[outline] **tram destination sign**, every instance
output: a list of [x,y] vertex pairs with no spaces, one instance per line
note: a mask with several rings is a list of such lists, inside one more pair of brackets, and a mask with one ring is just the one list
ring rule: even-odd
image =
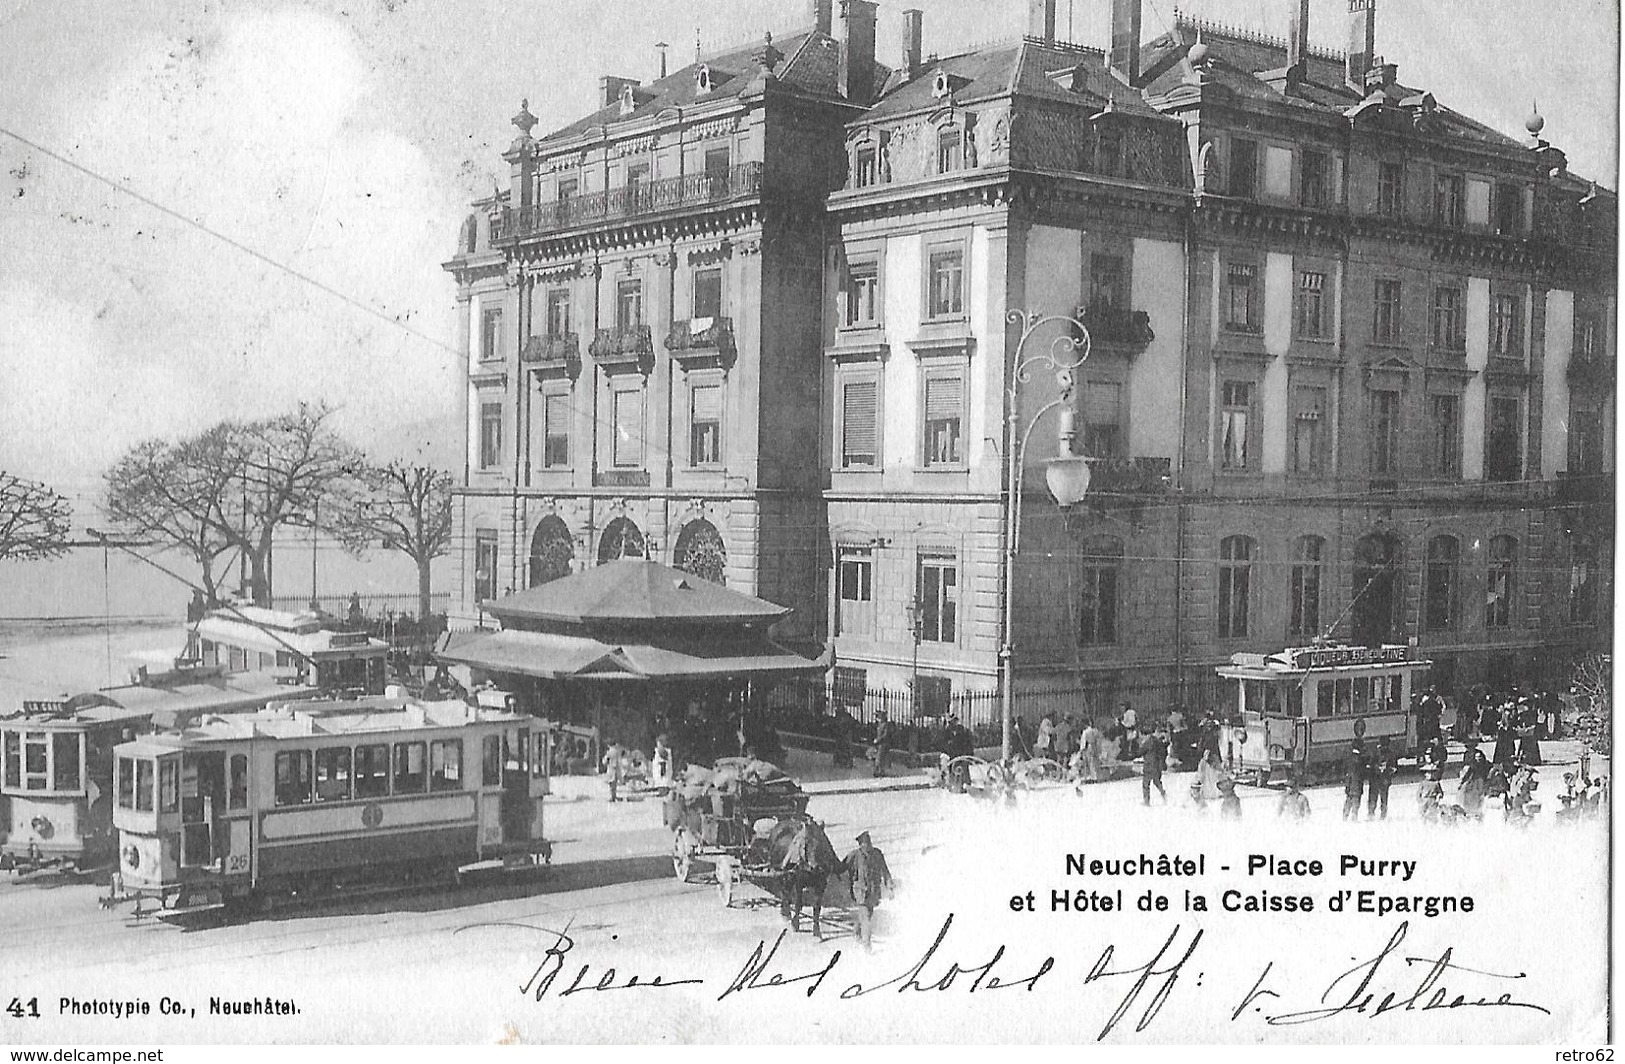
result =
[[1285,655],[1291,667],[1299,669],[1331,668],[1341,666],[1401,663],[1410,660],[1409,648],[1404,646],[1367,647],[1363,646],[1337,646],[1333,647],[1304,647],[1288,649]]

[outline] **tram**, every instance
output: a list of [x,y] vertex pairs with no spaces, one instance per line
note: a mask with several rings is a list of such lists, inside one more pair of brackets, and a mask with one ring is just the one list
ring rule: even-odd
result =
[[1399,645],[1372,647],[1327,644],[1286,649],[1273,655],[1239,653],[1216,670],[1220,677],[1235,682],[1241,724],[1234,732],[1231,746],[1236,774],[1264,783],[1273,777],[1293,776],[1305,780],[1335,774],[1355,744],[1362,741],[1371,747],[1386,738],[1395,757],[1411,756],[1417,749],[1416,725],[1412,708],[1412,693],[1420,676],[1432,663],[1414,656],[1410,647]]
[[0,846],[0,869],[21,872],[44,869],[81,870],[111,861],[116,846],[111,788],[114,746],[149,727],[151,710],[124,707],[103,696],[94,694],[55,701],[24,701],[20,709],[0,718],[0,824],[6,831]]
[[551,845],[543,838],[542,799],[549,789],[546,722],[519,713],[453,702],[410,702],[397,709],[359,702],[329,705],[314,713],[304,704],[277,705],[255,713],[209,719],[195,728],[141,737],[116,747],[114,823],[119,833],[118,867],[106,902],[154,900],[167,909],[218,902],[233,908],[275,894],[308,893],[378,881],[398,883],[488,865],[512,870],[551,861]]

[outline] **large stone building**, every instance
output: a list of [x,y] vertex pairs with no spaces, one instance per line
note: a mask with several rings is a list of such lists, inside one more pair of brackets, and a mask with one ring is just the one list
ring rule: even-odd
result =
[[[452,268],[468,311],[470,476],[462,498],[466,614],[492,594],[635,548],[782,603],[835,646],[837,694],[916,685],[927,703],[996,688],[1002,667],[1007,435],[1032,433],[1010,639],[1022,713],[1052,703],[1207,701],[1216,662],[1329,634],[1362,641],[1416,641],[1446,688],[1542,676],[1611,639],[1615,196],[1571,175],[1534,114],[1525,137],[1506,136],[1451,110],[1375,55],[1375,0],[1351,0],[1346,54],[1310,47],[1307,2],[1295,0],[1284,39],[1177,17],[1172,31],[1142,45],[1139,0],[1114,0],[1109,49],[1056,40],[1054,0],[1032,0],[1026,37],[944,58],[926,57],[921,12],[902,11],[904,48],[892,69],[874,62],[874,3],[812,3],[812,32],[694,66],[644,88],[607,78],[603,111],[537,142],[523,113],[510,191],[478,209]],[[1079,451],[1096,460],[1091,501],[1062,512],[1042,492],[1055,432],[1033,417],[1061,393],[1043,365],[1011,391],[1021,332],[1012,311],[1080,317],[1092,341],[1072,394]],[[702,448],[711,386],[722,405],[715,464]],[[1064,324],[1035,331],[1020,358],[1050,347]],[[554,407],[570,418],[567,441],[549,427]],[[571,341],[570,306],[592,349]]]

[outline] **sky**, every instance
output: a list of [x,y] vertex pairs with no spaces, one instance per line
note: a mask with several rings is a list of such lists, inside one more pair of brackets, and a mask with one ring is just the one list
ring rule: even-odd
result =
[[[274,414],[305,398],[339,406],[339,427],[356,443],[390,456],[427,439],[444,464],[459,462],[453,281],[439,266],[451,253],[466,204],[507,179],[500,154],[515,134],[508,120],[524,97],[547,130],[592,110],[599,75],[655,76],[657,41],[669,41],[674,68],[693,59],[696,37],[707,52],[806,24],[799,0],[0,0],[0,352],[0,469],[48,482],[93,511],[103,469],[140,439],[196,431],[223,417]],[[1618,6],[1599,0],[1544,0],[1537,20],[1524,0],[1481,0],[1469,9],[1443,0],[1385,0],[1378,14],[1378,52],[1399,65],[1401,82],[1431,89],[1440,102],[1514,135],[1537,100],[1549,140],[1568,152],[1572,170],[1617,188]],[[881,60],[900,53],[901,9],[924,8],[926,51],[945,54],[1023,30],[1027,0],[883,0],[879,35]],[[1185,11],[1228,23],[1285,34],[1288,0],[1190,0]],[[1076,41],[1106,42],[1110,0],[1060,0],[1060,23]],[[1340,49],[1346,37],[1346,0],[1312,0],[1311,41]],[[1164,32],[1171,0],[1145,0],[1145,39]],[[54,153],[141,196],[146,203],[52,157]],[[193,228],[152,203],[202,224]]]

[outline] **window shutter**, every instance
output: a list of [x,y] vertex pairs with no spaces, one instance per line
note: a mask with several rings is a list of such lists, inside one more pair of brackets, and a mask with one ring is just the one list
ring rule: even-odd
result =
[[551,394],[546,397],[545,414],[545,434],[553,436],[568,435],[569,409],[569,396],[562,394]]
[[876,442],[877,412],[876,408],[877,386],[876,381],[860,381],[846,384],[843,391],[843,450],[846,456],[873,456],[876,452]]
[[963,387],[961,379],[957,377],[929,378],[926,382],[926,420],[944,420],[957,419],[961,416]]
[[721,398],[722,390],[719,385],[694,386],[691,391],[692,417],[693,422],[719,422],[721,417]]
[[1086,386],[1083,412],[1085,423],[1093,425],[1111,425],[1118,423],[1120,406],[1120,385],[1115,383],[1091,383]]

